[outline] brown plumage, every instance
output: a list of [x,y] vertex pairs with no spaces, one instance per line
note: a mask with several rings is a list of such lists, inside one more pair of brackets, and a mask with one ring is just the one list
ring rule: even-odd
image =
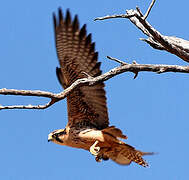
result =
[[[98,57],[98,53],[95,50],[95,43],[91,43],[91,33],[87,37],[86,30],[86,24],[79,30],[79,23],[76,15],[72,23],[70,14],[68,10],[64,20],[61,9],[59,9],[59,16],[58,23],[54,14],[54,24],[56,43],[57,52],[61,68],[57,68],[57,76],[64,89],[68,87],[74,82],[78,79],[86,77],[83,71],[91,76],[95,77],[101,74],[100,65],[97,61]],[[82,122],[84,120],[98,128],[99,129],[107,128],[109,124],[108,120],[108,116],[106,104],[106,100],[104,88],[104,83],[101,83],[94,86],[90,86],[78,87],[67,96],[67,101],[69,122],[69,126],[73,126],[71,125]]]
[[[149,153],[145,153],[135,150],[132,146],[128,145],[118,139],[121,138],[126,139],[127,137],[121,133],[123,132],[114,126],[109,126],[109,123],[104,86],[104,82],[91,86],[80,86],[73,90],[67,97],[68,123],[65,129],[57,130],[49,134],[49,140],[59,144],[87,150],[91,152],[95,156],[97,161],[111,159],[120,164],[128,165],[133,161],[143,166],[147,166],[146,162],[143,160],[142,156]],[[67,11],[65,19],[60,8],[59,11],[58,20],[54,13],[53,15],[55,36],[57,53],[59,61],[60,67],[56,69],[57,76],[61,85],[62,85],[64,89],[70,86],[75,81],[88,75],[94,77],[101,75],[100,64],[101,63],[97,62],[98,54],[95,50],[95,43],[92,43],[91,38],[91,34],[87,35],[85,24],[80,30],[79,23],[77,15],[72,22],[69,10]]]

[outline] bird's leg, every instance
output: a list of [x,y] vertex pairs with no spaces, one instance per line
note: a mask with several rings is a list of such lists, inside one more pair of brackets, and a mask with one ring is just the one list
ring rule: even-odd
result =
[[100,151],[96,157],[95,156],[95,160],[98,162],[101,162],[103,160],[109,160],[109,157],[108,156],[104,154],[108,149],[109,148],[102,147],[104,148],[101,147]]
[[99,142],[97,139],[94,144],[90,147],[90,153],[95,156],[97,156],[98,155],[100,151],[100,147],[96,146]]

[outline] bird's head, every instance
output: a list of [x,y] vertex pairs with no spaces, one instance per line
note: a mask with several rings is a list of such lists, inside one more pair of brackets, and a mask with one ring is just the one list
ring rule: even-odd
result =
[[66,129],[59,129],[57,130],[56,130],[52,132],[48,135],[48,142],[51,141],[57,144],[64,145],[64,141],[66,137],[67,133],[66,134]]

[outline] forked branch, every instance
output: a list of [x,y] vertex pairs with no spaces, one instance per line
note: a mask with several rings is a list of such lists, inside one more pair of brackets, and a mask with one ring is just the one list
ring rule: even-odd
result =
[[136,10],[131,9],[126,11],[126,14],[115,15],[109,16],[110,15],[106,16],[97,18],[94,20],[102,20],[114,18],[125,18],[129,19],[132,23],[146,35],[149,37],[146,39],[142,38],[141,40],[145,41],[146,42],[152,47],[159,50],[165,50],[179,57],[185,61],[189,62],[189,41],[185,40],[184,39],[171,36],[167,36],[163,35],[149,24],[146,20],[146,19],[150,12],[155,2],[155,0],[153,0],[144,16],[139,7],[136,8]]

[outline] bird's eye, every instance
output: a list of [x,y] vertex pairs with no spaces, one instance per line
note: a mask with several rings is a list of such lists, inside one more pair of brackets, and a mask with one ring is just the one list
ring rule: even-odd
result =
[[57,137],[57,134],[53,134],[52,137],[55,138]]
[[60,135],[62,134],[59,133],[55,133],[57,134],[53,134],[53,138],[58,142],[62,143],[64,142],[60,139]]
[[66,130],[59,132],[58,135],[62,135],[66,134]]

